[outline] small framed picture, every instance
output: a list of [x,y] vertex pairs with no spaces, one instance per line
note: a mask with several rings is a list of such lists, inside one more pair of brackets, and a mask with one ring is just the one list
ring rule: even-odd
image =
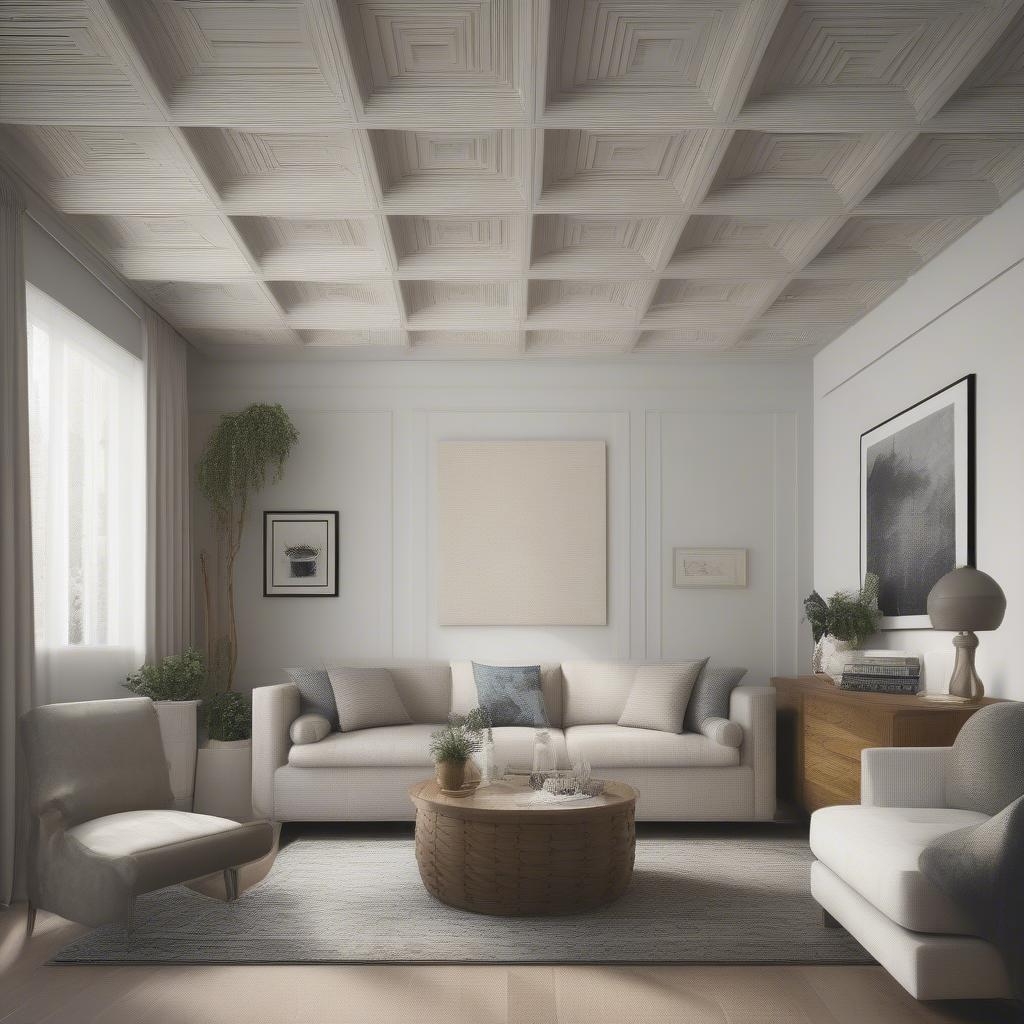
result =
[[315,597],[338,597],[338,547],[339,511],[265,511],[264,516],[264,596]]
[[700,587],[745,587],[747,583],[747,550],[743,548],[675,548],[674,553],[674,586],[679,588]]

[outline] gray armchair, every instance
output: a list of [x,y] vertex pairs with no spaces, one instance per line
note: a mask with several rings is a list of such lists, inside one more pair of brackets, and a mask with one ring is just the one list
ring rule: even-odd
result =
[[237,898],[237,867],[270,853],[274,834],[269,821],[241,822],[175,810],[155,707],[147,697],[47,705],[33,709],[21,716],[19,727],[26,759],[30,826],[28,859],[29,933],[38,907],[90,926],[124,919],[132,928],[136,896],[223,870],[228,899]]

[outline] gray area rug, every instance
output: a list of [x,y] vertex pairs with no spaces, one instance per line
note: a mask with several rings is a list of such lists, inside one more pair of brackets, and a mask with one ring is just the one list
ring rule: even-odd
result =
[[283,847],[270,874],[230,906],[180,886],[139,899],[134,935],[115,925],[100,928],[65,947],[54,959],[58,963],[336,963],[349,962],[570,963],[574,962],[856,964],[874,961],[843,929],[826,929],[809,891],[810,854],[805,836],[772,831],[745,832],[700,828],[639,836],[633,885],[619,901],[596,911],[567,917],[492,918],[450,908],[429,897],[420,882],[409,832],[370,836],[354,834],[302,836]]

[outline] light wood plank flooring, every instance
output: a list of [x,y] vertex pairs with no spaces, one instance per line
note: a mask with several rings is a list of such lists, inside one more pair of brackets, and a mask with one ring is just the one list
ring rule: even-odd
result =
[[39,913],[36,934],[26,941],[24,906],[0,913],[0,1023],[5,1024],[323,1024],[659,1024],[957,1024],[1009,1024],[1023,1019],[1008,1003],[921,1004],[914,1001],[879,968],[871,967],[564,966],[560,967],[454,966],[162,966],[48,965],[51,955],[85,929],[49,914]]

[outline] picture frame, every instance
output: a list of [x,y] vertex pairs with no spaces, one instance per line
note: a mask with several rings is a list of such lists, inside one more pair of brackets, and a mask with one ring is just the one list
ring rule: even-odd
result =
[[339,514],[338,510],[312,511],[270,510],[263,513],[263,597],[337,597],[339,565]]
[[932,628],[926,607],[928,592],[941,576],[959,566],[975,564],[975,374],[968,374],[863,432],[860,437],[860,577],[871,571],[878,579],[882,630]]
[[673,553],[673,586],[679,588],[741,588],[747,586],[747,548],[674,548]]

